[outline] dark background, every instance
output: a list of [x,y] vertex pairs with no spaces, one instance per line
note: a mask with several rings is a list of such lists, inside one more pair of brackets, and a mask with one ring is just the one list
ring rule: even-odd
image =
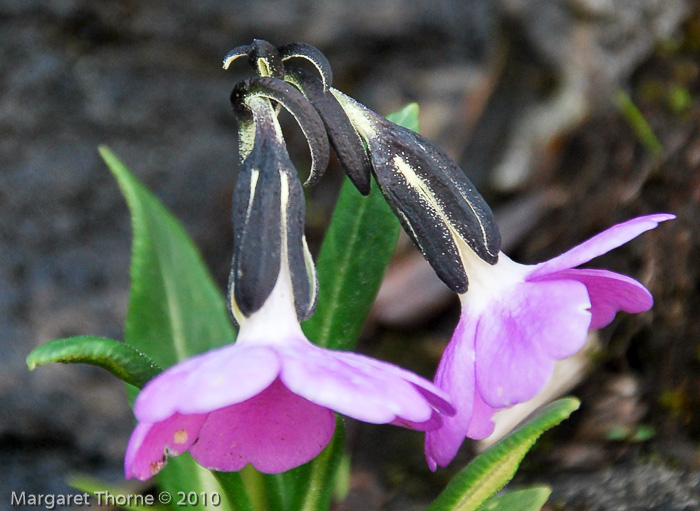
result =
[[[168,1],[0,0],[0,448],[0,509],[8,504],[10,491],[65,493],[67,474],[87,473],[122,485],[121,462],[133,421],[120,383],[100,369],[80,366],[50,366],[28,373],[23,359],[33,347],[57,337],[91,333],[121,339],[127,298],[131,230],[126,205],[95,147],[106,143],[186,226],[223,288],[230,259],[230,198],[236,170],[236,126],[227,100],[231,87],[248,72],[241,64],[224,73],[220,60],[229,49],[261,37],[276,45],[301,40],[321,48],[334,67],[334,85],[384,115],[412,100],[420,102],[422,130],[456,159],[496,209],[509,255],[524,264],[545,260],[617,222],[648,212],[673,212],[678,218],[594,263],[641,279],[657,299],[651,313],[622,316],[592,339],[597,353],[579,361],[580,382],[571,392],[583,398],[583,409],[565,426],[548,435],[526,463],[516,483],[552,483],[551,509],[700,509],[700,362],[700,171],[700,10],[691,0],[518,0],[248,1]],[[360,345],[364,351],[430,375],[459,315],[457,299],[443,289],[404,240]],[[349,446],[355,462],[346,509],[417,509],[440,490],[450,474],[469,460],[474,449],[468,442],[451,468],[431,475],[422,458],[422,436],[397,429],[351,425]],[[312,244],[318,246],[340,179],[340,170],[333,164],[320,186],[311,191],[307,226]],[[626,119],[621,92],[636,105],[662,145],[660,151],[634,131],[642,124]],[[287,135],[301,168],[307,156],[298,131]]]

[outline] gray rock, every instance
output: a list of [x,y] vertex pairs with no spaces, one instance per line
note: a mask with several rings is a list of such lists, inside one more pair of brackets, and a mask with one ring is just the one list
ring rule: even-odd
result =
[[694,511],[700,508],[700,472],[684,473],[659,465],[648,463],[635,466],[620,466],[589,474],[579,474],[558,480],[552,484],[553,492],[549,500],[550,504],[571,511]]

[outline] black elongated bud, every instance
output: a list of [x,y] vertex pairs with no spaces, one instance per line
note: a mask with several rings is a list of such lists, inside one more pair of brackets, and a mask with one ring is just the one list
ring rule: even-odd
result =
[[286,80],[295,85],[307,98],[318,112],[325,126],[329,140],[340,162],[349,178],[361,194],[366,195],[370,194],[371,170],[372,166],[363,142],[361,138],[342,107],[330,89],[325,89],[320,79],[302,69],[285,64],[286,72]]
[[281,231],[280,184],[276,169],[279,165],[279,157],[272,138],[268,138],[265,133],[266,128],[257,127],[256,140],[260,136],[261,140],[254,144],[253,149],[241,166],[233,197],[233,231],[234,235],[232,268],[229,279],[229,301],[234,317],[239,313],[247,317],[261,308],[273,289],[280,271],[281,257]]
[[250,122],[251,116],[248,105],[250,97],[259,97],[271,99],[279,103],[289,111],[298,123],[307,140],[310,150],[312,161],[309,176],[305,184],[310,185],[315,184],[321,177],[328,164],[329,156],[329,142],[322,119],[311,104],[296,88],[281,80],[269,77],[257,77],[244,80],[236,84],[231,94],[231,101],[234,111],[241,122]]
[[435,144],[415,132],[392,123],[344,94],[332,89],[334,93],[368,146],[373,170],[382,191],[406,230],[441,279],[456,293],[467,292],[468,280],[462,264],[457,243],[458,237],[482,259],[490,264],[498,262],[501,238],[491,209],[461,169]]
[[229,282],[229,304],[233,318],[248,317],[260,309],[270,295],[280,275],[281,265],[287,265],[292,283],[294,305],[300,321],[310,316],[315,308],[317,289],[315,270],[304,236],[304,196],[294,167],[289,157],[272,106],[264,99],[253,97],[248,100],[248,110],[253,119],[254,137],[251,150],[242,163],[234,192],[233,205],[234,252]]
[[[283,235],[286,235],[285,242],[286,263],[290,271],[295,307],[298,320],[302,321],[309,318],[314,312],[318,295],[318,285],[315,268],[304,234],[305,200],[301,185],[297,177],[291,171],[282,173],[282,209],[285,219]],[[287,162],[291,166],[291,160]]]

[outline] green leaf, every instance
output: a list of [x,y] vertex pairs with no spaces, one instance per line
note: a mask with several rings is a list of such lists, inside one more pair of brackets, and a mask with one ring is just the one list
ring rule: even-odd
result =
[[479,511],[540,511],[551,494],[551,488],[542,486],[544,487],[536,487],[514,491],[492,497],[485,502],[483,506],[479,508]]
[[104,368],[125,382],[138,388],[142,388],[147,382],[163,370],[149,357],[132,346],[107,338],[87,336],[74,337],[54,340],[35,348],[26,359],[29,370],[33,370],[38,366],[53,362],[68,363],[85,363],[94,365]]
[[[313,342],[332,349],[352,350],[355,345],[395,249],[399,231],[399,223],[373,180],[370,196],[362,196],[346,178],[341,190],[329,227],[323,242],[317,265],[319,284],[319,298],[315,315],[303,324],[304,331]],[[413,130],[418,130],[418,106],[414,103],[387,117]]]
[[575,398],[565,398],[545,406],[537,415],[481,454],[451,480],[447,487],[425,511],[473,511],[478,509],[487,499],[498,491],[512,478],[524,456],[543,432],[553,427],[570,416],[579,406],[580,402]]
[[419,105],[415,102],[407,105],[403,108],[387,116],[387,119],[399,125],[417,132],[419,131]]
[[351,350],[355,345],[380,285],[384,274],[393,254],[400,226],[374,182],[370,196],[364,198],[346,178],[341,190],[335,211],[318,259],[317,268],[319,279],[319,295],[316,313],[303,324],[304,333],[315,343],[331,349]]
[[654,132],[642,113],[637,107],[627,93],[620,89],[616,94],[615,101],[618,108],[623,116],[647,151],[655,158],[660,158],[664,153],[664,149]]
[[[108,148],[100,147],[100,153],[117,180],[131,212],[133,239],[131,270],[131,285],[124,341],[145,353],[165,368],[196,354],[234,342],[235,332],[227,313],[224,299],[191,240],[178,222],[149,191],[145,189]],[[162,489],[175,495],[179,492],[218,492],[223,495],[227,494],[218,484],[212,473],[198,465],[188,454],[172,458],[158,476]],[[192,509],[206,509],[215,507],[200,505]],[[239,474],[231,474],[230,481],[240,478]],[[179,508],[172,502],[172,509]]]
[[[369,197],[362,196],[346,177],[341,191],[329,227],[323,242],[317,264],[319,287],[318,305],[314,316],[303,324],[304,331],[310,340],[321,346],[333,349],[352,350],[355,345],[395,249],[400,225],[374,182]],[[315,511],[327,510],[331,501],[339,466],[342,460],[344,430],[342,421],[338,420],[335,435],[330,445],[314,460],[287,473],[274,476],[282,500],[280,509]],[[412,103],[400,111],[390,115],[389,119],[414,130],[418,129],[418,106]]]
[[[166,508],[153,496],[136,495],[126,488],[110,485],[98,479],[82,475],[73,477],[68,480],[68,484],[73,487],[82,492],[91,494],[93,497],[90,501],[90,505],[85,507],[91,508],[93,505],[98,508],[108,507],[113,508],[110,504],[119,500],[119,508],[128,511],[164,511]],[[146,498],[153,499],[152,502]]]
[[235,511],[256,511],[248,495],[249,489],[243,482],[241,475],[237,472],[212,472],[214,477],[224,492],[224,497],[229,505],[223,509],[231,509]]
[[291,509],[302,511],[326,511],[330,508],[331,502],[336,486],[336,481],[339,468],[343,459],[345,434],[344,426],[341,417],[336,417],[336,431],[330,443],[317,458],[303,466],[293,470],[283,475],[302,483],[303,492],[290,493],[291,497]]
[[234,342],[235,333],[227,312],[224,299],[191,240],[178,222],[149,191],[143,187],[109,149],[100,146],[100,153],[116,178],[128,204],[131,213],[133,233],[133,243],[131,269],[131,286],[125,332],[125,342],[148,354],[161,366],[166,368],[193,355]]

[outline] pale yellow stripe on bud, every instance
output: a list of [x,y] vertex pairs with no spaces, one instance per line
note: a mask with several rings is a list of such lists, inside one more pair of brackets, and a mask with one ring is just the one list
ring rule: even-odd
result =
[[336,98],[344,109],[355,129],[366,139],[371,139],[378,136],[377,131],[374,126],[373,121],[353,99],[334,88],[330,87],[330,91]]
[[[256,188],[259,177],[259,170],[255,169],[251,171],[251,183],[246,215],[246,225],[250,218]],[[235,298],[235,279],[232,279],[231,283],[230,298],[231,309],[234,317],[239,324],[245,319],[245,316],[237,305]]]
[[[420,177],[418,176],[410,165],[398,155],[394,155],[393,162],[406,179],[408,185],[417,190],[425,198],[427,202],[435,206],[434,210],[448,227],[455,240],[464,241],[457,231],[453,227],[449,219],[440,206],[440,201]],[[478,221],[479,226],[482,233],[482,238],[486,247],[489,243],[482,222]],[[467,198],[460,192],[460,194],[473,213],[475,218],[479,219],[478,215]],[[462,246],[469,246],[465,243],[458,243],[457,246],[463,260],[462,250]]]
[[459,251],[461,260],[465,259],[462,253],[462,246],[468,245],[457,242],[462,239],[452,226],[449,219],[440,206],[439,200],[421,178],[418,176],[409,163],[404,160],[399,155],[395,155],[393,159],[394,164],[404,177],[408,185],[415,190],[422,196],[424,201],[432,206],[431,208],[438,216],[447,227],[452,236],[458,251]]

